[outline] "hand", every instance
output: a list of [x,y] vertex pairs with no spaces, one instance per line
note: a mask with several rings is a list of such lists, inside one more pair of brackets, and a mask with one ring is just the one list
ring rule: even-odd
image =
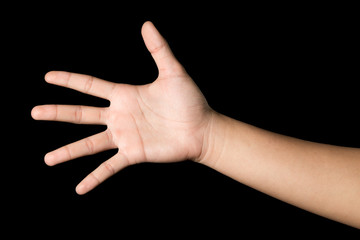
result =
[[84,194],[91,190],[108,178],[125,167],[134,164],[144,162],[173,162],[189,159],[196,160],[202,153],[204,138],[212,115],[212,111],[197,86],[174,56],[167,43],[159,33],[151,22],[146,22],[142,28],[142,36],[147,47],[154,59],[159,71],[158,77],[153,83],[140,86],[135,86],[124,84],[117,84],[86,75],[64,72],[48,72],[44,79],[49,83],[70,88],[109,100],[111,105],[106,108],[83,106],[45,105],[35,107],[32,111],[32,117],[37,120],[61,121],[82,124],[103,124],[108,126],[105,131],[62,147],[45,155],[45,162],[51,166],[76,158],[110,149],[118,148],[118,153],[103,163],[83,180],[76,188],[77,194]]

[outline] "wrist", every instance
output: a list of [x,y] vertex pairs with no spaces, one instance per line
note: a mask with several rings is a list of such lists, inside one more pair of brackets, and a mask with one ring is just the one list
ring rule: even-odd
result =
[[228,126],[225,122],[227,117],[213,110],[212,109],[209,116],[209,120],[204,132],[201,152],[198,158],[195,159],[196,162],[200,163],[212,168],[216,168],[216,165],[222,154],[224,150],[227,131]]

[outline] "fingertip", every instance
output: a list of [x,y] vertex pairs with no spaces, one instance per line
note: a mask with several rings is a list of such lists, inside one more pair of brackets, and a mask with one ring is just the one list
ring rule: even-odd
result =
[[149,24],[153,24],[152,25],[154,24],[150,21],[148,20],[144,22],[143,27]]
[[32,108],[31,113],[31,115],[34,120],[38,120],[41,114],[40,108],[38,106],[34,106],[36,107]]
[[154,27],[154,24],[150,21],[145,21],[142,26],[141,31],[143,35],[144,31],[150,27]]
[[45,81],[49,83],[50,83],[55,79],[57,72],[55,71],[49,71],[51,72],[47,72],[44,77]]
[[83,182],[81,182],[76,186],[75,190],[78,195],[83,195],[89,192],[90,190],[92,190],[87,187],[86,186]]
[[54,166],[55,164],[54,160],[55,158],[53,154],[49,153],[47,153],[44,157],[44,161],[46,164],[46,165],[50,166]]
[[84,191],[84,186],[80,184],[78,184],[75,189],[75,192],[79,195],[83,195],[87,192]]
[[77,186],[75,190],[79,195],[83,195],[94,189],[94,188],[100,184],[100,183],[99,179],[94,177],[93,173],[91,173],[80,182]]
[[159,71],[159,75],[166,75],[172,73],[178,74],[180,70],[183,73],[183,68],[177,60],[173,54],[167,42],[154,25],[151,21],[146,21],[143,25],[141,33],[145,44],[148,50],[151,54],[156,63]]
[[155,52],[159,49],[163,47],[166,43],[165,39],[164,39],[151,21],[146,21],[143,25],[141,31],[142,36],[146,46],[150,53],[154,53]]

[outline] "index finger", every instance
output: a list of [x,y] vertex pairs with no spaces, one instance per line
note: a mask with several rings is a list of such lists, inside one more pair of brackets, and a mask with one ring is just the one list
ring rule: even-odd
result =
[[46,82],[57,85],[73,89],[78,91],[105,99],[109,99],[112,91],[117,84],[110,82],[88,75],[67,72],[61,71],[51,71],[46,74],[45,77]]

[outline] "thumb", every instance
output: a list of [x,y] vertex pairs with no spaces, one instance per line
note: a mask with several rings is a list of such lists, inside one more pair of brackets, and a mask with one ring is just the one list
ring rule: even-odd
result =
[[159,78],[162,74],[162,76],[177,73],[184,70],[181,65],[177,60],[173,54],[167,42],[161,35],[155,27],[152,22],[148,21],[143,24],[141,32],[146,46],[153,58],[158,68],[159,72]]

